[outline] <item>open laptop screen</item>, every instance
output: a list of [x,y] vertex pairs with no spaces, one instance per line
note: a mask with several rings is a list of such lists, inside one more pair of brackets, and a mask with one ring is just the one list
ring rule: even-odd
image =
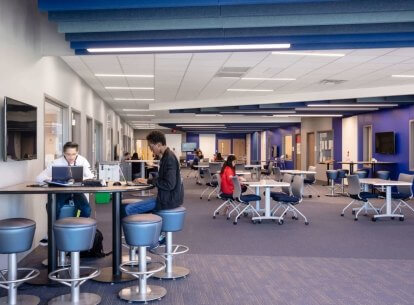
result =
[[82,182],[83,180],[83,166],[52,166],[52,181],[61,182],[66,182],[70,179],[74,179],[74,182]]

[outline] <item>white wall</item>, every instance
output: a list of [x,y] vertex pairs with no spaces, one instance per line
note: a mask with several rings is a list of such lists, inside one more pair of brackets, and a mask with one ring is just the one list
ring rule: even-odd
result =
[[[352,117],[342,119],[342,158],[345,162],[349,151],[349,161],[358,161],[358,119],[357,115]],[[343,167],[345,169],[349,169],[349,165],[344,164]]]
[[215,151],[216,139],[216,135],[214,134],[200,134],[199,137],[199,145],[202,152],[203,152],[204,158],[208,158],[211,159],[214,157]]
[[[266,132],[264,131],[262,132],[261,133],[261,154],[260,158],[262,161],[266,161],[266,149],[267,139]],[[261,165],[263,165],[262,163]]]
[[[81,126],[84,131],[86,126],[86,115],[103,123],[103,134],[105,139],[107,124],[107,113],[113,113],[112,127],[115,133],[121,123],[129,136],[133,137],[133,130],[121,121],[119,117],[60,58],[51,56],[42,56],[42,50],[46,49],[42,42],[42,37],[50,37],[53,32],[60,41],[61,46],[66,43],[63,36],[57,34],[56,26],[47,20],[47,14],[38,14],[37,1],[9,0],[1,0],[0,5],[0,57],[0,98],[8,96],[35,106],[38,110],[37,160],[14,162],[0,162],[0,188],[24,182],[33,181],[36,175],[44,168],[44,136],[43,123],[44,103],[45,95],[49,96],[68,107],[81,112]],[[26,217],[34,220],[37,224],[34,246],[38,246],[38,241],[46,235],[47,230],[46,223],[47,218],[45,208],[46,196],[40,195],[0,195],[0,218],[19,217]],[[0,268],[6,267],[6,256],[0,256]],[[86,132],[82,133],[81,146],[86,148]],[[104,147],[107,141],[103,140],[104,150],[112,148]]]
[[180,158],[181,154],[182,135],[180,134],[166,134],[166,143],[169,148],[174,151],[178,159]]

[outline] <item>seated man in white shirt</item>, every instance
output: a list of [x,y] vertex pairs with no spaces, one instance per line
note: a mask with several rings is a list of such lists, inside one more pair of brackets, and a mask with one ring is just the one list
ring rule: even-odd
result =
[[[83,179],[90,179],[94,177],[90,169],[90,165],[87,159],[78,154],[78,143],[68,142],[63,146],[63,156],[51,162],[44,171],[41,172],[36,178],[36,183],[42,183],[46,180],[50,180],[52,177],[52,166],[83,166]],[[85,195],[77,193],[78,194],[57,194],[56,197],[57,206],[56,209],[56,217],[59,218],[60,211],[63,206],[69,204],[74,205],[78,211],[80,209],[80,217],[90,217],[91,209],[88,201]]]

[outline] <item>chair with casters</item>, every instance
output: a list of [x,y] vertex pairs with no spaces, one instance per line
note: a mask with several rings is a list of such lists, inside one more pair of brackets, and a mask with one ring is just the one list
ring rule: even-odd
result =
[[[239,212],[238,213],[232,223],[236,225],[241,215],[251,212],[251,213],[256,215],[260,217],[261,216],[256,209],[252,206],[250,202],[254,202],[262,200],[260,196],[254,194],[242,195],[241,185],[239,180],[237,176],[233,177],[232,178],[232,179],[234,187],[233,197],[237,204],[236,208],[232,208],[234,209],[229,213],[228,217],[231,217],[231,214],[235,211]],[[242,208],[241,208],[244,204],[246,206]]]
[[[291,196],[291,186],[287,186],[289,187],[281,187],[281,191],[277,192],[274,191],[270,192],[270,195],[272,199],[276,202],[276,205],[272,208],[271,212],[274,213],[276,213],[282,206],[282,204],[278,202],[278,198],[280,197],[287,196]],[[294,176],[286,173],[283,176],[282,182],[285,182],[291,184]]]
[[269,161],[268,166],[267,164],[267,169],[262,170],[261,173],[263,175],[267,176],[271,176],[272,174],[273,169],[274,165],[274,161]]
[[340,195],[336,194],[337,184],[336,186],[335,181],[338,177],[338,170],[327,170],[326,172],[327,178],[330,182],[330,185],[328,185],[328,190],[329,188],[330,192],[329,194],[326,194],[326,196],[335,197]]
[[214,177],[216,177],[211,173],[210,168],[209,168],[205,170],[203,179],[205,182],[206,187],[202,192],[200,195],[200,199],[202,199],[204,194],[209,190],[212,188],[216,188],[218,184]]
[[[305,187],[308,191],[309,189],[309,198],[313,197],[312,196],[312,194],[316,194],[318,198],[319,197],[320,197],[319,193],[313,185],[316,183],[316,175],[312,173],[308,173],[310,174],[306,174],[304,181]],[[316,172],[316,167],[314,166],[309,166],[308,171],[311,171]]]
[[[390,171],[377,171],[376,174],[376,178],[385,180],[389,180],[390,178]],[[381,192],[385,192],[385,187],[383,186],[379,186],[381,187],[376,187],[377,190]]]
[[273,169],[274,177],[275,181],[282,181],[283,177],[283,175],[282,175],[280,167],[279,167],[275,165]]
[[[397,203],[396,206],[393,211],[393,215],[399,208],[400,212],[402,210],[400,209],[405,207],[409,209],[414,212],[414,208],[410,206],[407,202],[409,200],[413,198],[412,183],[413,185],[414,175],[404,174],[405,173],[400,173],[398,179],[398,181],[408,182],[411,183],[411,186],[397,186],[397,192],[392,192],[392,197],[393,201]],[[381,206],[381,210],[383,209],[385,205]]]
[[[277,201],[281,204],[284,209],[280,216],[279,223],[280,225],[284,223],[284,219],[285,215],[289,212],[293,213],[292,219],[298,220],[298,213],[304,220],[306,225],[310,224],[305,215],[296,208],[296,205],[300,204],[303,200],[304,180],[302,176],[297,175],[294,176],[291,188],[292,196],[281,196],[277,197]],[[275,215],[276,211],[272,214]]]
[[377,214],[379,214],[379,209],[375,208],[369,199],[378,198],[378,195],[371,192],[361,192],[361,186],[358,175],[354,175],[347,175],[348,185],[348,193],[352,200],[342,211],[341,216],[344,216],[346,210],[355,203],[359,203],[360,206],[352,209],[352,214],[355,214],[355,221],[357,221],[359,213],[363,210],[365,211],[365,216],[369,210],[373,210]]

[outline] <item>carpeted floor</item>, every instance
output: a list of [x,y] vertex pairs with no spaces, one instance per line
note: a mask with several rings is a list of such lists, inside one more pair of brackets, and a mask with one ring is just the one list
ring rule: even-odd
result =
[[[149,283],[164,286],[169,293],[157,304],[215,304],[219,305],[236,304],[298,304],[302,305],[355,304],[414,305],[414,215],[407,209],[405,221],[391,220],[372,222],[370,217],[360,216],[360,220],[355,222],[350,212],[341,218],[339,214],[350,198],[332,198],[323,196],[328,191],[323,186],[316,186],[322,196],[306,199],[298,207],[309,219],[311,225],[305,226],[302,220],[287,219],[282,226],[270,221],[253,225],[248,218],[241,218],[238,225],[234,225],[222,215],[213,220],[212,212],[222,202],[217,199],[210,201],[198,199],[203,187],[196,185],[194,179],[185,179],[187,217],[184,230],[174,235],[174,243],[181,243],[190,247],[188,254],[177,257],[176,264],[191,268],[191,273],[188,278],[174,281],[157,281],[150,278]],[[80,290],[98,293],[102,298],[102,304],[127,304],[117,298],[117,291],[137,282],[112,285],[88,281]],[[104,245],[107,252],[111,246],[111,205],[97,205],[97,217],[100,228],[104,234]],[[44,305],[52,297],[69,291],[69,287],[36,287],[23,284],[19,292],[38,295]],[[33,266],[46,256],[46,249],[39,247],[21,263]],[[104,259],[86,261],[86,265],[111,266],[111,256]],[[376,199],[375,204],[380,207],[381,201]]]

